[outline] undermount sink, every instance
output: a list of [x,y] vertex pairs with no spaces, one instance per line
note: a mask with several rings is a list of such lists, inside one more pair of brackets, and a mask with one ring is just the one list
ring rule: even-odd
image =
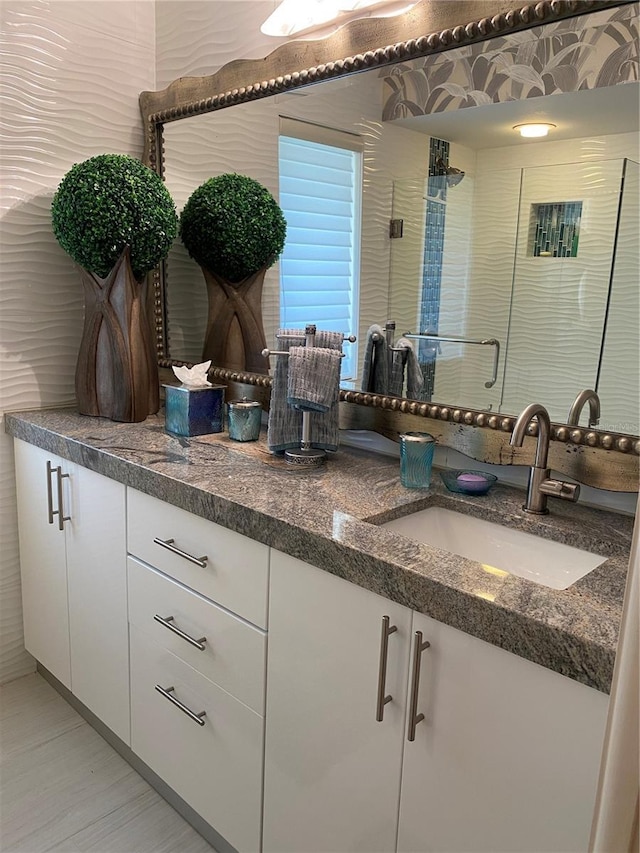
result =
[[603,563],[607,558],[590,552],[440,507],[430,507],[382,524],[384,528],[393,530],[407,537],[480,563],[487,572],[512,574],[558,590],[565,589]]

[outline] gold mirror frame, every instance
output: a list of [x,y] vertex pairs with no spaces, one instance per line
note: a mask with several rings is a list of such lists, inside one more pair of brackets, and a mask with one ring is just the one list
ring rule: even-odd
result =
[[[395,18],[362,19],[351,22],[326,39],[314,41],[292,41],[280,46],[262,60],[233,60],[211,76],[179,78],[162,91],[141,93],[140,106],[144,128],[144,163],[163,176],[163,124],[366,70],[391,65],[398,61],[427,56],[563,19],[630,4],[635,0],[549,0],[512,9],[512,0],[423,0],[411,10]],[[395,439],[400,430],[421,428],[416,418],[430,420],[426,426],[441,443],[481,461],[503,464],[530,464],[535,443],[526,440],[524,448],[511,448],[506,437],[513,429],[515,418],[451,405],[440,405],[343,389],[340,399],[346,405],[340,419],[343,427],[372,429]],[[633,435],[552,424],[549,465],[587,484],[616,491],[637,491],[640,465],[640,439]],[[162,266],[152,273],[154,300],[153,308],[158,362],[162,369],[181,363],[168,358],[165,307],[165,270]],[[271,377],[234,371],[213,366],[213,378],[245,392],[251,388],[258,397],[267,398]],[[532,423],[528,435],[536,436],[536,426]]]

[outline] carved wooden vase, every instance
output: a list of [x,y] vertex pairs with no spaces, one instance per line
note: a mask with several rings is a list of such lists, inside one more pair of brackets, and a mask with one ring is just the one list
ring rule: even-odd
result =
[[105,279],[82,269],[85,304],[84,329],[77,363],[75,382],[77,400],[80,414],[105,417],[120,422],[139,422],[159,410],[159,382],[157,362],[153,349],[151,332],[146,310],[147,284],[136,281],[131,268],[129,248],[127,247]]
[[208,295],[208,319],[202,357],[203,361],[211,359],[213,365],[235,370],[267,374],[269,369],[269,360],[262,355],[262,350],[267,347],[262,319],[262,291],[267,266],[239,282],[232,283],[203,267]]

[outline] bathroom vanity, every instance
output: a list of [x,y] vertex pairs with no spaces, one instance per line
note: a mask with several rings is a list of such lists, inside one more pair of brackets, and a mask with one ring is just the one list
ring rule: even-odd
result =
[[[311,851],[581,851],[587,848],[634,519],[577,505],[554,503],[549,517],[529,518],[521,512],[523,492],[499,484],[485,497],[453,495],[435,481],[426,493],[401,488],[396,460],[342,448],[323,469],[301,472],[268,455],[264,441],[238,445],[222,433],[186,440],[166,434],[161,416],[138,424],[117,424],[61,410],[7,415],[7,430],[15,437],[26,645],[42,666],[108,728],[116,746],[154,773],[216,832],[207,833],[218,848],[277,853]],[[564,590],[552,589],[418,542],[379,524],[432,504],[599,553],[603,564]]]

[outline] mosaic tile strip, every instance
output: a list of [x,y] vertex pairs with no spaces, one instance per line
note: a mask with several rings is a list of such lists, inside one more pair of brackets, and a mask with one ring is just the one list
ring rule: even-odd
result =
[[[431,137],[429,147],[429,174],[427,184],[427,193],[425,233],[420,314],[420,332],[430,331],[434,333],[438,332],[446,208],[446,176],[441,174],[442,168],[437,165],[439,160],[448,166],[450,145],[447,141]],[[424,386],[423,399],[429,402],[432,398],[435,380],[437,345],[426,341],[420,341],[418,351],[418,356],[424,376]]]

